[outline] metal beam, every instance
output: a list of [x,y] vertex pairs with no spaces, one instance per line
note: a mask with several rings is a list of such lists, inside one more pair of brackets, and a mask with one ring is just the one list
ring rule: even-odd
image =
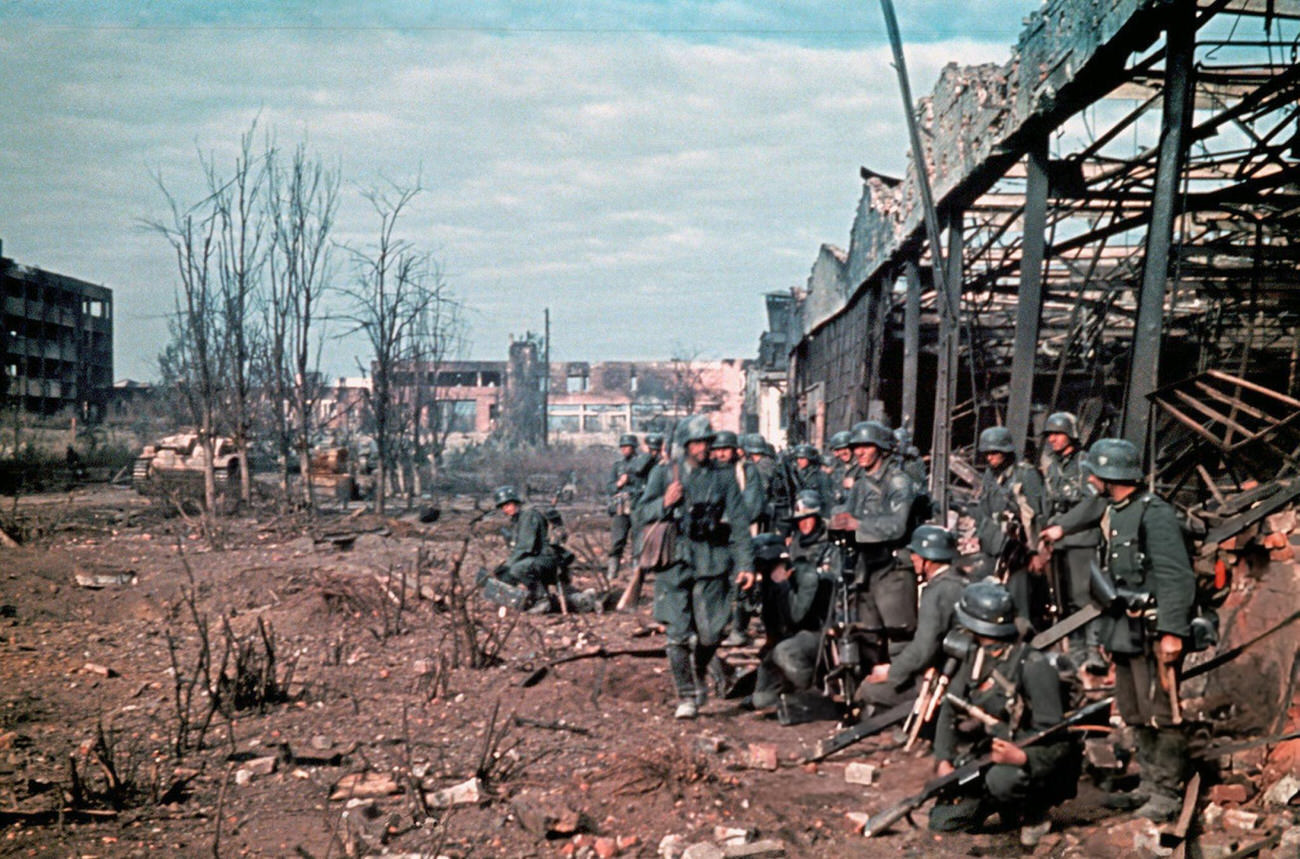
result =
[[1043,301],[1043,270],[1047,213],[1048,177],[1047,168],[1048,154],[1047,139],[1043,137],[1033,143],[1026,153],[1027,170],[1022,235],[1020,276],[1008,405],[1006,422],[1020,454],[1024,454],[1032,401]]
[[1156,179],[1146,243],[1146,253],[1133,340],[1122,435],[1146,452],[1152,406],[1148,397],[1156,390],[1164,320],[1164,306],[1169,269],[1170,247],[1179,206],[1178,196],[1181,172],[1186,153],[1190,95],[1192,90],[1196,15],[1195,4],[1180,2],[1169,5],[1166,44],[1166,75]]
[[919,351],[919,337],[922,287],[919,268],[915,260],[909,258],[904,264],[904,274],[906,281],[904,313],[901,421],[903,426],[915,434]]

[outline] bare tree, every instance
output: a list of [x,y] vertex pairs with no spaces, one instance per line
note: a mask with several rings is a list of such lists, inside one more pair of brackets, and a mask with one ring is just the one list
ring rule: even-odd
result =
[[253,139],[257,120],[242,136],[230,176],[225,178],[212,155],[202,160],[215,227],[217,250],[217,305],[221,319],[221,348],[227,383],[224,391],[232,436],[239,459],[240,498],[245,503],[251,502],[251,481],[249,450],[253,422],[250,404],[250,389],[255,342],[260,335],[256,328],[255,302],[265,261],[264,237],[267,217],[262,201],[268,174],[269,152],[259,156],[253,154]]
[[411,470],[410,497],[418,496],[423,491],[421,467],[427,463],[431,468],[431,478],[435,474],[452,427],[454,415],[438,397],[438,379],[447,362],[462,355],[465,338],[465,327],[462,313],[463,305],[447,285],[435,266],[427,283],[423,310],[416,319],[409,338],[408,360],[412,368],[410,395],[410,438]]
[[406,187],[390,183],[386,188],[374,188],[364,193],[379,219],[379,230],[374,244],[367,248],[347,248],[355,264],[355,284],[343,290],[352,304],[345,317],[352,325],[350,332],[364,332],[372,349],[372,380],[369,403],[374,423],[374,438],[379,462],[376,470],[375,511],[382,514],[395,466],[402,415],[397,403],[395,377],[405,356],[409,333],[430,303],[442,276],[430,253],[419,251],[410,241],[397,237],[397,224],[408,205],[421,190],[418,184]]
[[167,352],[174,366],[163,370],[175,375],[195,423],[199,442],[205,451],[204,476],[204,509],[209,525],[216,503],[214,464],[216,426],[223,379],[221,313],[218,304],[215,267],[217,221],[206,204],[184,209],[168,191],[159,176],[155,178],[169,208],[169,220],[147,221],[147,226],[163,237],[171,247],[175,259],[178,279],[174,297],[175,311],[170,325],[176,348]]
[[289,497],[289,466],[291,454],[296,451],[300,468],[302,501],[310,507],[313,502],[310,478],[310,449],[316,405],[321,395],[319,362],[324,336],[322,307],[330,291],[330,238],[338,203],[339,171],[326,168],[320,160],[309,157],[303,145],[297,146],[287,164],[272,162],[268,172],[270,189],[268,199],[272,232],[266,312],[268,381],[275,396],[273,415],[280,456],[281,484],[285,499]]

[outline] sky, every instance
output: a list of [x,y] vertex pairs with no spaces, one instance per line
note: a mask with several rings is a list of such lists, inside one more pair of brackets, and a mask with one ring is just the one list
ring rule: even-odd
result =
[[[683,354],[712,358],[753,356],[764,324],[762,294],[804,284],[822,243],[846,247],[861,188],[859,166],[899,175],[906,165],[906,130],[879,3],[738,1],[549,2],[388,0],[384,2],[139,2],[0,0],[0,231],[4,256],[114,289],[116,378],[155,379],[174,299],[175,265],[165,242],[142,225],[167,214],[159,182],[181,202],[201,198],[200,153],[227,164],[252,122],[284,148],[301,143],[344,176],[335,241],[362,249],[372,242],[379,224],[363,193],[386,182],[421,186],[397,232],[438,259],[450,289],[466,304],[471,358],[503,359],[510,337],[539,331],[550,308],[554,360],[653,360]],[[913,90],[928,94],[944,63],[1005,62],[1036,0],[896,0]],[[367,347],[336,327],[322,354],[327,375],[359,375]],[[337,282],[346,286],[351,274],[338,253]]]

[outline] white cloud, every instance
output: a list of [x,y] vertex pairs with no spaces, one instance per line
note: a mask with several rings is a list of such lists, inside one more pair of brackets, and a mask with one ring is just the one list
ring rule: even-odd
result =
[[[7,58],[0,82],[0,113],[13,118],[0,142],[0,233],[9,257],[114,287],[118,322],[117,376],[148,377],[164,340],[173,277],[166,248],[137,222],[163,212],[151,170],[181,199],[195,199],[200,185],[196,149],[227,155],[255,116],[285,144],[303,137],[348,178],[338,238],[364,245],[375,220],[357,190],[387,177],[404,182],[419,174],[426,189],[410,210],[404,232],[442,257],[453,287],[477,310],[472,335],[480,357],[503,355],[507,334],[540,329],[543,307],[553,309],[556,358],[655,357],[686,339],[713,355],[751,355],[762,323],[761,293],[803,282],[822,241],[845,245],[860,190],[858,165],[900,173],[906,153],[899,101],[886,47],[850,48],[747,38],[703,41],[643,33],[525,33],[502,36],[457,31],[327,30],[133,30],[3,28],[0,51]],[[915,92],[927,92],[944,62],[1005,61],[1014,32],[987,44],[966,39],[912,46],[908,56]],[[734,322],[690,320],[692,307],[734,308]],[[332,373],[354,372],[356,345],[333,349]],[[739,4],[708,4],[717,20],[734,20]],[[771,11],[775,27],[790,19]]]

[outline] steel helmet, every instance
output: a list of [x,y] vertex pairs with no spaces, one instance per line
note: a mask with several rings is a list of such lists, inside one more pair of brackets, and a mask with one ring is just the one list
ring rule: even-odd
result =
[[755,565],[765,569],[770,569],[778,563],[783,561],[788,562],[790,558],[787,546],[783,538],[776,534],[764,533],[752,538],[751,543]]
[[739,447],[737,436],[734,432],[728,431],[718,431],[714,436],[711,445],[711,449],[734,449]]
[[696,414],[686,418],[678,425],[677,434],[677,442],[683,446],[694,441],[711,441],[714,436],[714,432],[706,415]]
[[651,450],[661,450],[663,446],[664,440],[663,434],[656,432],[651,432],[646,435],[645,439],[647,448]]
[[818,451],[812,444],[802,443],[794,446],[791,452],[792,456],[796,459],[804,458],[812,462],[816,462],[818,458]]
[[960,624],[975,633],[998,639],[1012,638],[1019,632],[1015,620],[1015,608],[1009,591],[1000,583],[988,581],[977,581],[966,586],[956,607],[955,614]]
[[850,446],[855,447],[874,445],[884,452],[892,452],[894,445],[894,436],[892,430],[879,421],[869,420],[854,425],[850,435]]
[[1125,483],[1136,483],[1141,481],[1143,477],[1140,453],[1134,444],[1124,439],[1106,438],[1095,442],[1088,451],[1087,464],[1090,471],[1101,480]]
[[850,447],[850,431],[840,431],[833,434],[830,438],[828,445],[830,450],[840,450]]
[[1056,433],[1064,434],[1074,441],[1078,441],[1078,422],[1076,416],[1068,412],[1057,412],[1048,416],[1043,425],[1043,434]]
[[739,440],[741,448],[745,454],[762,453],[765,443],[765,441],[760,433],[749,433],[741,436]]
[[822,512],[822,499],[820,493],[815,490],[801,490],[797,494],[793,511],[791,518],[796,520],[810,516],[819,516]]
[[622,434],[619,438],[618,445],[619,447],[630,446],[635,448],[639,444],[636,435],[632,434]]
[[939,526],[926,524],[916,528],[908,547],[910,551],[928,560],[937,561],[952,561],[957,555],[956,539],[952,532]]
[[505,504],[511,502],[522,504],[523,502],[521,496],[513,485],[504,485],[495,490],[493,498],[495,507],[499,508]]
[[1015,452],[1015,444],[1009,429],[1003,426],[994,426],[983,430],[980,434],[977,447],[979,453],[998,452],[1010,454]]

